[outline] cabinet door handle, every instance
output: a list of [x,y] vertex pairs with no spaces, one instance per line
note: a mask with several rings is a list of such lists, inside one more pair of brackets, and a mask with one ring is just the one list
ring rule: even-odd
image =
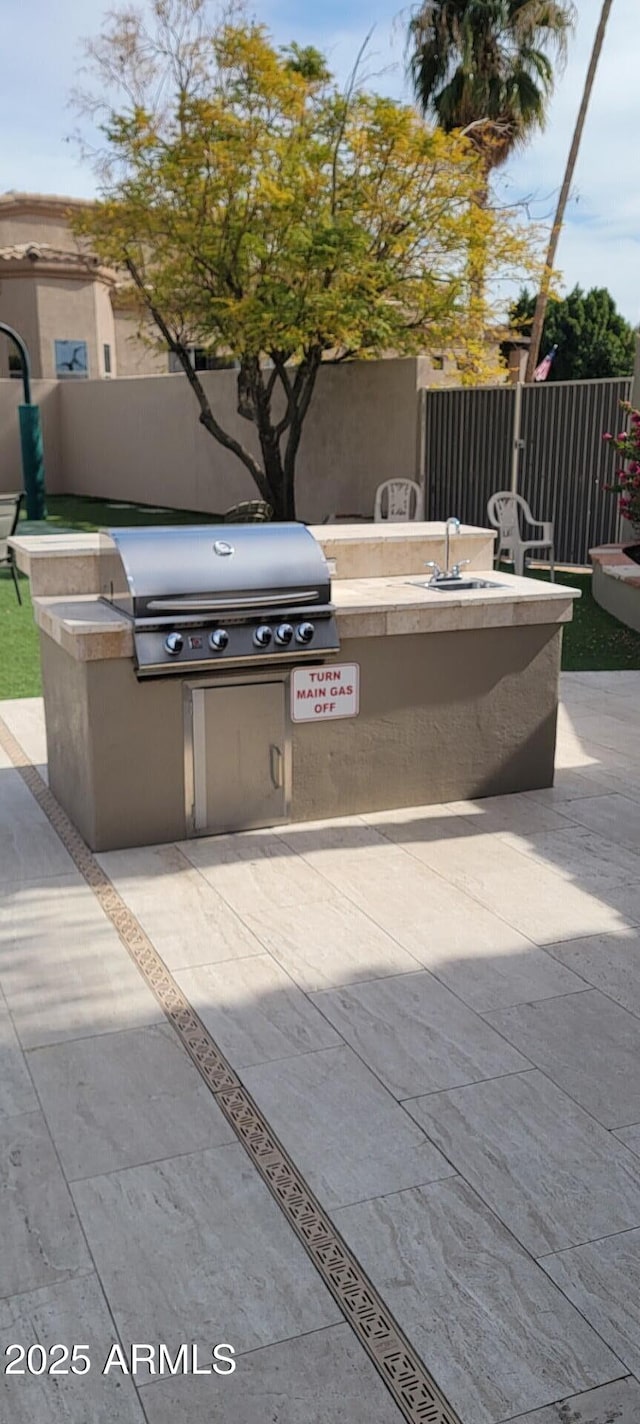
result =
[[270,747],[270,765],[271,777],[273,784],[276,789],[280,789],[283,784],[283,757],[280,748],[273,743]]

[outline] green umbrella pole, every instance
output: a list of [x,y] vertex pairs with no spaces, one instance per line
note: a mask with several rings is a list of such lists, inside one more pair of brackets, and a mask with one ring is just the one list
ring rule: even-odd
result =
[[46,509],[44,455],[40,411],[38,405],[22,404],[18,407],[24,481],[26,496],[26,511],[28,520],[45,520],[47,515]]

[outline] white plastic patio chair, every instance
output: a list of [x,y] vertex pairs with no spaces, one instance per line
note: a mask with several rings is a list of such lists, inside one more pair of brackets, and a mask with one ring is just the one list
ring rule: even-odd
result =
[[[495,556],[496,565],[503,558],[513,563],[515,575],[523,576],[525,569],[525,556],[529,550],[549,550],[550,579],[555,582],[554,526],[552,521],[536,521],[524,497],[509,491],[500,491],[491,496],[487,508],[488,521],[499,531]],[[521,512],[528,525],[543,532],[539,538],[523,539],[520,518]]]
[[12,549],[9,547],[8,540],[14,533],[17,526],[23,494],[0,494],[0,568],[9,567],[12,576],[19,605],[22,601],[17,572]]
[[419,485],[410,479],[393,479],[382,483],[376,491],[374,507],[374,522],[405,522],[423,520],[423,494]]

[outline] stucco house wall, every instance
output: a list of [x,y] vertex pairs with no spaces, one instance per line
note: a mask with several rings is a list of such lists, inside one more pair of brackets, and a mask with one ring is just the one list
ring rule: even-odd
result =
[[[123,376],[168,372],[168,357],[152,349],[137,336],[135,319],[128,313],[122,316],[116,274],[93,260],[88,267],[71,226],[72,213],[87,205],[76,200],[33,194],[8,193],[0,196],[0,318],[16,328],[28,343],[34,378],[56,379],[55,339],[87,343],[88,377],[94,379],[118,375],[121,360]],[[0,378],[9,374],[6,342],[0,343]],[[105,345],[109,348],[110,371],[105,360]]]
[[[139,333],[139,324],[137,316],[129,310],[119,308],[116,301],[112,308],[116,356],[115,373],[119,378],[124,378],[148,375],[162,375],[168,372],[168,354],[143,340]],[[156,334],[153,326],[147,325],[146,332],[151,343]]]
[[[0,320],[17,330],[26,342],[31,357],[32,373],[35,379],[42,376],[42,366],[40,355],[37,298],[37,285],[28,279],[17,277],[7,278],[3,273],[3,266],[0,261]],[[9,355],[15,352],[15,346],[6,338],[0,335],[0,379],[9,378]]]

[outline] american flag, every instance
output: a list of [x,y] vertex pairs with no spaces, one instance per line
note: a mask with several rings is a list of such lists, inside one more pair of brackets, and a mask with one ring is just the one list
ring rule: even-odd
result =
[[547,379],[557,352],[559,346],[555,345],[546,356],[539,364],[536,368],[534,374],[534,380],[541,383]]

